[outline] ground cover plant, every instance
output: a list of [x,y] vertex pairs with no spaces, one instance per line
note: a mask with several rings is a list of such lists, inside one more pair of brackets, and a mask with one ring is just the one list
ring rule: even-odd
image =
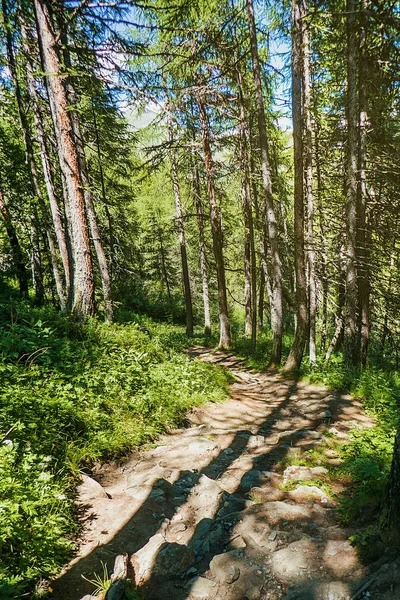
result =
[[2,439],[0,450],[0,598],[19,598],[28,585],[39,578],[52,576],[71,554],[76,526],[73,504],[73,490],[81,469],[89,469],[92,461],[121,456],[135,446],[152,439],[166,429],[182,424],[187,410],[206,401],[219,401],[226,397],[228,377],[222,370],[198,361],[191,361],[183,354],[184,336],[179,327],[156,323],[146,318],[145,323],[105,324],[93,319],[83,325],[50,309],[35,310],[24,304],[12,305],[8,303],[1,308],[2,330],[0,341],[0,435]]

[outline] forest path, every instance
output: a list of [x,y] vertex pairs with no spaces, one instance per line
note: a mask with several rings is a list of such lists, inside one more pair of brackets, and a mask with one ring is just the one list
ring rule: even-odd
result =
[[[106,563],[111,573],[116,554],[129,553],[131,572],[146,600],[290,600],[350,600],[366,572],[348,538],[353,532],[338,525],[337,502],[322,491],[326,480],[335,494],[344,491],[346,486],[332,478],[329,469],[339,462],[332,443],[346,443],[349,430],[356,426],[369,427],[374,423],[362,411],[361,404],[349,395],[332,393],[324,387],[282,378],[274,371],[261,373],[245,368],[240,360],[230,353],[214,352],[202,346],[190,350],[191,358],[209,361],[230,369],[236,380],[231,386],[231,398],[224,403],[208,405],[190,412],[188,428],[173,431],[157,440],[157,447],[132,454],[124,462],[99,466],[93,478],[85,477],[80,487],[78,501],[81,508],[84,527],[79,553],[53,585],[53,597],[59,600],[78,600],[94,588],[82,578],[102,573],[102,563]],[[322,461],[326,468],[299,466],[314,450],[314,465]]]

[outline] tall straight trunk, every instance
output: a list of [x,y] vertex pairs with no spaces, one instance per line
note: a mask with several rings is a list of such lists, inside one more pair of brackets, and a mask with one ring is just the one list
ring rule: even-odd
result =
[[96,146],[101,186],[102,196],[102,200],[105,210],[108,223],[109,235],[110,251],[109,272],[111,282],[113,277],[113,272],[114,242],[114,235],[111,216],[108,205],[106,191],[102,157],[101,151],[99,130],[97,121],[95,105],[92,97],[92,110],[94,130],[95,132]]
[[246,0],[252,59],[255,90],[256,107],[261,155],[262,177],[266,208],[266,214],[268,234],[271,257],[271,284],[272,290],[271,307],[271,327],[273,335],[273,344],[270,364],[279,364],[281,360],[283,324],[282,301],[282,285],[281,262],[279,251],[278,231],[273,196],[271,174],[266,126],[266,122],[262,89],[260,61],[259,60],[254,12],[252,0]]
[[33,285],[35,292],[35,304],[38,306],[42,306],[44,302],[45,296],[44,286],[43,282],[42,263],[39,239],[40,239],[36,214],[32,213],[30,217],[31,225],[31,264]]
[[319,222],[319,226],[321,242],[321,273],[322,295],[322,317],[321,340],[321,350],[324,352],[326,348],[327,341],[328,311],[328,292],[329,290],[327,272],[327,243],[322,208],[321,196],[322,190],[322,177],[320,165],[319,131],[318,123],[315,129],[315,158],[317,182],[316,190],[317,192],[317,199]]
[[58,51],[56,37],[48,0],[34,0],[34,5],[37,30],[43,69],[45,73],[51,112],[55,129],[55,134],[59,160],[67,191],[73,244],[74,280],[73,301],[72,310],[78,317],[83,318],[94,314],[94,278],[88,227],[78,154],[66,89],[66,77],[63,71]]
[[255,244],[254,233],[253,211],[251,193],[249,162],[244,103],[242,77],[239,69],[237,72],[237,80],[239,91],[239,155],[240,159],[242,202],[244,218],[245,232],[245,275],[247,295],[246,302],[246,335],[251,335],[251,349],[254,350],[256,346],[257,328],[257,281]]
[[207,115],[202,101],[198,99],[198,103],[202,132],[202,136],[204,159],[207,177],[208,192],[210,207],[210,215],[213,243],[213,247],[216,265],[219,305],[220,327],[220,332],[219,349],[229,349],[231,342],[230,326],[228,314],[228,309],[223,248],[222,231],[220,213],[217,204],[215,191],[214,174],[214,167],[210,143],[210,135]]
[[292,5],[292,105],[293,127],[294,159],[294,233],[296,288],[296,326],[295,337],[288,357],[284,367],[284,371],[292,371],[300,367],[307,338],[308,326],[307,285],[304,246],[304,218],[303,153],[302,102],[302,80],[304,75],[302,65],[302,49],[301,14],[298,0],[293,0]]
[[357,224],[357,180],[358,158],[358,120],[359,116],[357,98],[357,40],[355,28],[356,20],[356,0],[347,0],[346,6],[347,44],[347,144],[346,170],[346,285],[344,331],[344,354],[346,363],[355,365],[359,362],[357,316],[357,309],[358,301],[356,240]]
[[157,226],[159,242],[159,247],[161,267],[162,275],[163,275],[167,291],[168,301],[170,307],[172,307],[172,298],[171,291],[166,264],[165,253],[162,229],[157,221]]
[[189,337],[193,335],[193,315],[191,291],[189,270],[187,256],[186,244],[184,227],[181,197],[174,145],[174,140],[173,125],[169,114],[167,115],[168,125],[168,131],[170,147],[170,151],[171,171],[176,212],[176,220],[179,238],[181,261],[182,275],[184,292],[186,316],[186,333]]
[[313,153],[313,142],[311,112],[311,88],[310,65],[310,45],[308,23],[304,20],[307,14],[307,9],[303,0],[302,5],[301,24],[303,57],[303,100],[302,105],[304,136],[304,146],[303,150],[305,194],[307,210],[307,247],[308,281],[309,321],[309,358],[311,363],[316,362],[316,324],[317,302],[316,271],[315,265],[316,261],[314,234],[314,207],[313,184],[313,165],[312,161]]
[[19,285],[20,293],[23,298],[28,298],[29,292],[29,276],[25,265],[24,256],[20,246],[19,241],[6,204],[5,203],[2,191],[0,189],[0,213],[5,225],[7,235],[10,245],[17,278]]
[[262,262],[260,270],[260,283],[259,288],[258,307],[257,326],[260,331],[263,327],[264,319],[264,306],[265,284],[265,278],[266,276],[264,268],[264,264]]
[[358,203],[357,251],[358,255],[358,282],[360,330],[360,345],[361,365],[366,366],[369,339],[370,324],[369,307],[370,286],[369,281],[369,242],[367,230],[367,187],[366,170],[367,148],[367,80],[368,74],[367,51],[367,31],[368,21],[366,0],[361,0],[360,6],[361,10],[360,52],[359,85],[359,117],[360,121],[359,132],[359,170]]
[[[57,198],[50,163],[46,138],[43,125],[43,119],[33,74],[33,66],[31,62],[31,53],[26,25],[22,22],[21,29],[22,44],[26,59],[28,101],[32,108],[41,157],[41,161],[54,229],[49,221],[47,210],[39,182],[34,158],[31,134],[24,112],[21,105],[20,115],[21,123],[25,132],[25,144],[28,164],[29,164],[34,187],[39,201],[45,222],[46,233],[55,284],[60,305],[62,310],[66,309],[67,301],[70,291],[71,274],[70,259],[70,251],[68,247],[59,204]],[[57,244],[59,249],[64,271],[65,281],[64,285],[58,263]],[[15,75],[15,86],[19,88],[18,80]]]
[[[2,0],[2,8],[6,37],[6,47],[8,64],[13,82],[21,128],[24,142],[26,162],[30,173],[31,193],[31,201],[33,213],[31,217],[31,257],[33,281],[37,305],[42,305],[44,300],[44,292],[41,254],[39,246],[39,238],[37,230],[37,221],[36,210],[34,206],[35,200],[35,195],[41,207],[44,220],[47,212],[40,185],[39,179],[35,163],[32,138],[19,80],[17,74],[16,64],[11,29],[7,0]],[[51,237],[51,232],[47,226],[48,237]],[[58,269],[57,264],[52,267]]]
[[208,273],[206,249],[204,231],[204,216],[202,202],[200,181],[198,167],[196,163],[196,158],[193,152],[193,178],[192,182],[198,226],[199,236],[200,266],[201,270],[203,297],[204,319],[204,332],[206,336],[211,336],[211,316],[209,290],[208,279]]
[[[79,166],[84,193],[84,198],[87,218],[99,268],[105,309],[104,314],[106,322],[113,322],[113,308],[110,273],[99,227],[89,180],[83,137],[78,113],[74,108],[77,102],[75,90],[70,81],[66,88],[70,106],[70,112],[78,158]],[[72,66],[68,49],[64,49],[64,60],[67,66]],[[61,29],[63,37],[65,37],[62,29]],[[63,27],[63,23],[61,23],[61,28]]]
[[389,332],[389,325],[390,299],[392,295],[392,291],[393,275],[395,263],[395,254],[396,253],[392,252],[390,258],[389,270],[388,285],[387,291],[385,299],[385,312],[383,330],[381,342],[381,348],[382,354],[385,349],[386,339]]

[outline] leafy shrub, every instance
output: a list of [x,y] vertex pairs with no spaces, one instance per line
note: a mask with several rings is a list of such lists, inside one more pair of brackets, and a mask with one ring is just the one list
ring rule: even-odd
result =
[[22,591],[38,578],[53,576],[72,549],[71,536],[75,530],[71,495],[79,470],[94,461],[121,455],[137,445],[153,438],[166,429],[181,424],[188,409],[207,401],[220,401],[226,396],[228,379],[223,370],[199,361],[191,361],[182,353],[187,339],[178,327],[155,323],[148,319],[141,321],[151,333],[151,337],[140,331],[138,323],[105,325],[94,319],[83,325],[49,310],[30,309],[21,304],[20,312],[13,312],[13,323],[6,322],[0,343],[0,440],[10,428],[15,427],[4,444],[0,444],[0,591],[0,597],[20,598]]

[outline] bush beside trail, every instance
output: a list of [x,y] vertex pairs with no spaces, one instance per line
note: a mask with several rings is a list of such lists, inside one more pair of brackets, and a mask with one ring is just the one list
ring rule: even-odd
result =
[[[92,320],[83,325],[49,310],[33,310],[22,304],[10,314],[6,306],[1,308],[2,330],[0,341],[0,441],[0,598],[18,598],[39,579],[53,576],[72,553],[77,526],[73,502],[74,490],[81,468],[89,468],[92,462],[121,456],[137,445],[153,439],[162,431],[182,424],[187,410],[208,401],[218,401],[227,397],[228,376],[219,368],[197,361],[190,361],[183,353],[187,340],[179,327],[136,318],[129,324],[106,324]],[[152,336],[138,329],[144,326]]]

